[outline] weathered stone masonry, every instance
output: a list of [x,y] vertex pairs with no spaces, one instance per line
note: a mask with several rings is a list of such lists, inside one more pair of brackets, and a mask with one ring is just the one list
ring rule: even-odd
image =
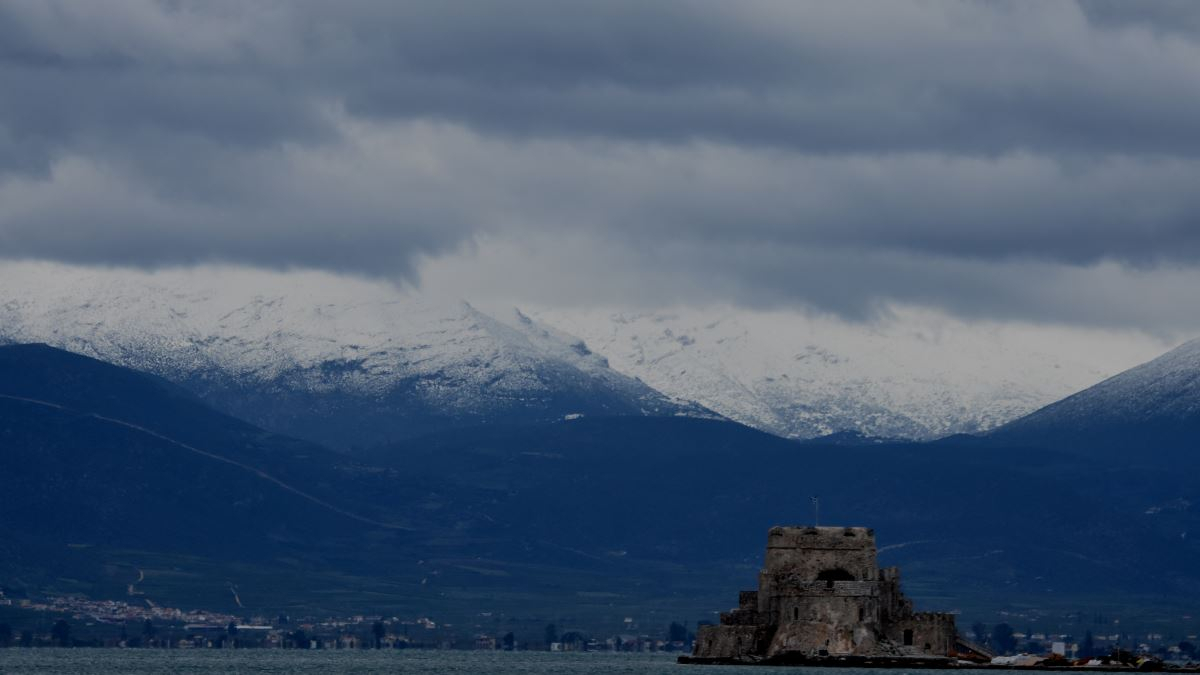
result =
[[901,591],[897,568],[878,568],[874,532],[866,528],[800,527],[776,527],[769,530],[765,564],[760,573],[758,591],[741,591],[737,608],[721,615],[720,625],[700,627],[693,656],[699,659],[739,660],[752,661],[788,656],[817,659],[836,656],[887,657],[919,656],[932,657],[949,655],[955,648],[957,636],[953,615],[934,613],[916,613]]

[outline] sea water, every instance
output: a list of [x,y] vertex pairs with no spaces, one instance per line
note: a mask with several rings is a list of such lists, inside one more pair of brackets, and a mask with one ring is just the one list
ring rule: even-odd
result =
[[533,652],[402,650],[336,650],[314,651],[255,649],[242,650],[70,649],[10,649],[0,649],[0,672],[5,675],[50,673],[68,675],[82,675],[119,673],[133,675],[168,673],[202,674],[217,673],[250,674],[350,674],[399,673],[416,675],[487,674],[504,675],[573,674],[596,673],[611,675],[654,675],[700,671],[699,675],[736,671],[762,672],[756,668],[718,668],[677,665],[673,655],[660,654],[564,653]]
[[[342,650],[320,651],[277,650],[221,650],[19,649],[0,649],[0,674],[47,673],[71,675],[122,673],[133,675],[167,673],[205,674],[214,673],[252,674],[352,674],[397,673],[417,675],[552,675],[596,674],[609,675],[718,675],[724,673],[756,673],[760,675],[807,672],[840,675],[880,675],[881,671],[852,669],[770,668],[678,665],[673,655],[652,654],[433,651],[423,650]],[[933,674],[946,671],[906,671]],[[891,675],[898,675],[901,671],[886,671]]]

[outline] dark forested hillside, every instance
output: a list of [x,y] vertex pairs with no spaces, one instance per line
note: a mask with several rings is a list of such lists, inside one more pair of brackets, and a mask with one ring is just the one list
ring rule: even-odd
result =
[[1012,605],[1079,609],[1094,604],[1166,608],[1196,600],[1200,566],[1190,506],[1198,501],[1194,482],[1165,470],[1123,470],[1045,448],[1014,449],[969,439],[920,444],[791,442],[727,422],[689,418],[585,418],[553,423],[457,429],[350,456],[271,434],[212,410],[157,378],[44,347],[0,347],[0,530],[0,573],[35,591],[121,597],[132,580],[146,573],[137,590],[158,602],[229,608],[231,583],[247,607],[363,611],[370,608],[463,618],[485,611],[602,621],[642,611],[701,617],[725,608],[731,593],[754,582],[767,527],[812,521],[811,496],[820,496],[822,523],[874,526],[884,563],[901,565],[911,595],[937,608],[988,613]]

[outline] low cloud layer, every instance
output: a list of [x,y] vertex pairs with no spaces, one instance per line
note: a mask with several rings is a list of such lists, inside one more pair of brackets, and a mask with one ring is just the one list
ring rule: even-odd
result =
[[544,301],[653,303],[708,302],[810,307],[859,318],[895,302],[926,305],[969,316],[1141,326],[1153,330],[1200,331],[1200,303],[1192,292],[1200,272],[1200,9],[1192,2],[658,2],[518,2],[462,8],[444,3],[30,2],[0,4],[0,256],[148,267],[221,261],[279,268],[309,267]]

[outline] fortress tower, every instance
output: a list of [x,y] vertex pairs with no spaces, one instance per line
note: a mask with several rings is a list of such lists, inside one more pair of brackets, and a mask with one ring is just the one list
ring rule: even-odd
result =
[[741,591],[738,608],[721,615],[721,625],[700,627],[690,662],[735,661],[801,661],[843,657],[862,658],[917,658],[928,661],[949,657],[957,648],[957,632],[952,614],[914,613],[911,604],[901,593],[897,568],[879,569],[873,529],[857,527],[773,527],[769,532],[764,566],[759,575],[758,591]]

